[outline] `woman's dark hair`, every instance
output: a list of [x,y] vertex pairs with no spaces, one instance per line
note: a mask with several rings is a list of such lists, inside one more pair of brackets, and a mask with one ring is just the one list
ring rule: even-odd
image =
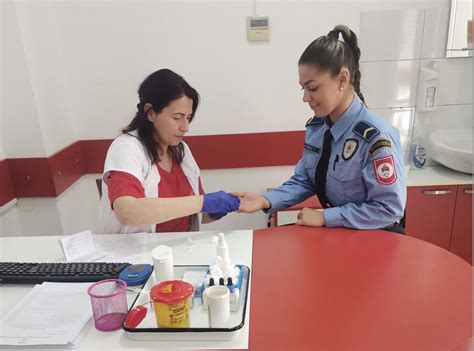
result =
[[[358,40],[356,34],[345,25],[337,25],[329,33],[314,40],[305,50],[301,56],[298,63],[299,65],[304,64],[314,66],[324,71],[329,71],[332,77],[337,76],[344,65],[350,72],[351,82],[355,91],[365,104],[365,100],[360,90],[360,82],[361,74],[359,68],[359,60],[361,52],[358,46]],[[339,41],[339,34],[342,34],[344,41]]]
[[[159,136],[154,134],[154,125],[148,120],[147,113],[144,109],[145,104],[152,104],[154,112],[159,113],[173,101],[187,95],[193,101],[191,121],[193,119],[199,103],[199,95],[196,90],[189,85],[181,76],[168,69],[161,69],[149,75],[141,84],[138,90],[139,100],[136,115],[130,123],[122,132],[128,134],[132,131],[137,130],[138,137],[145,147],[149,156],[155,163],[160,161],[162,153],[159,143]],[[180,165],[184,155],[184,148],[181,142],[176,146],[170,146],[170,150]]]

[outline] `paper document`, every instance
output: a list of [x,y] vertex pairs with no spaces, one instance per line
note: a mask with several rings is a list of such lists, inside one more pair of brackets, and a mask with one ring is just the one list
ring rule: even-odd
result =
[[87,230],[64,238],[59,240],[60,245],[64,253],[66,261],[79,262],[90,262],[106,256],[106,253],[96,250],[94,244],[91,231]]
[[75,346],[87,329],[92,315],[91,301],[86,289],[93,283],[54,283],[46,282],[41,285],[36,285],[30,293],[17,305],[10,311],[0,323],[0,345],[15,345],[19,346],[42,345],[56,345]]
[[129,262],[135,264],[148,263],[152,263],[151,255],[149,253],[149,249],[147,246],[148,239],[152,234],[142,232],[144,233],[123,234],[119,236],[113,235],[108,236],[106,235],[100,235],[98,240],[96,242],[97,249],[106,253],[104,261],[109,262]]

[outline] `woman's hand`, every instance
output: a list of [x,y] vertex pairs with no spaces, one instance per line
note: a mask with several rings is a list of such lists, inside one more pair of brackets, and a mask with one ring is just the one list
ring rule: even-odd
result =
[[202,211],[211,215],[216,214],[221,217],[230,212],[238,210],[239,206],[239,198],[223,191],[217,191],[219,192],[208,193],[203,195],[203,204]]
[[324,215],[322,210],[316,210],[308,208],[303,208],[298,214],[297,216],[297,220],[296,225],[302,225],[306,226],[321,227],[325,225]]
[[232,195],[240,197],[240,203],[239,212],[248,213],[252,213],[264,209],[272,207],[265,197],[251,193],[245,192],[233,192]]

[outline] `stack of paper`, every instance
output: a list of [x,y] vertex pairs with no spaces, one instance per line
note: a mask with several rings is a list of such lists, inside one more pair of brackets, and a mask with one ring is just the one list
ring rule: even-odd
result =
[[0,345],[15,345],[19,346],[36,345],[53,345],[76,346],[91,324],[89,321],[92,315],[91,302],[86,290],[92,283],[54,283],[46,282],[41,285],[36,285],[30,293],[16,306],[11,310],[0,324]]

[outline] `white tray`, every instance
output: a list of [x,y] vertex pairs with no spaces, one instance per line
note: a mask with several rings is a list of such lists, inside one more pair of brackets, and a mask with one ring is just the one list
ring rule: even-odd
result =
[[[147,309],[147,314],[143,321],[135,328],[131,329],[121,325],[127,336],[135,340],[230,340],[235,338],[239,334],[245,323],[245,317],[247,306],[247,300],[249,284],[250,270],[247,266],[239,265],[242,271],[241,277],[240,298],[240,306],[238,311],[230,313],[230,320],[227,328],[210,328],[208,320],[208,312],[203,309],[200,297],[193,297],[193,307],[190,311],[190,328],[161,328],[157,326],[155,314],[152,308],[152,304],[146,303],[150,301],[149,292],[155,284],[155,277],[153,273],[143,287],[143,291],[138,294],[130,309],[138,305],[144,304]],[[174,266],[175,278],[182,279],[184,272],[188,270],[201,270],[207,272],[209,266],[205,265],[192,265],[188,266]]]

